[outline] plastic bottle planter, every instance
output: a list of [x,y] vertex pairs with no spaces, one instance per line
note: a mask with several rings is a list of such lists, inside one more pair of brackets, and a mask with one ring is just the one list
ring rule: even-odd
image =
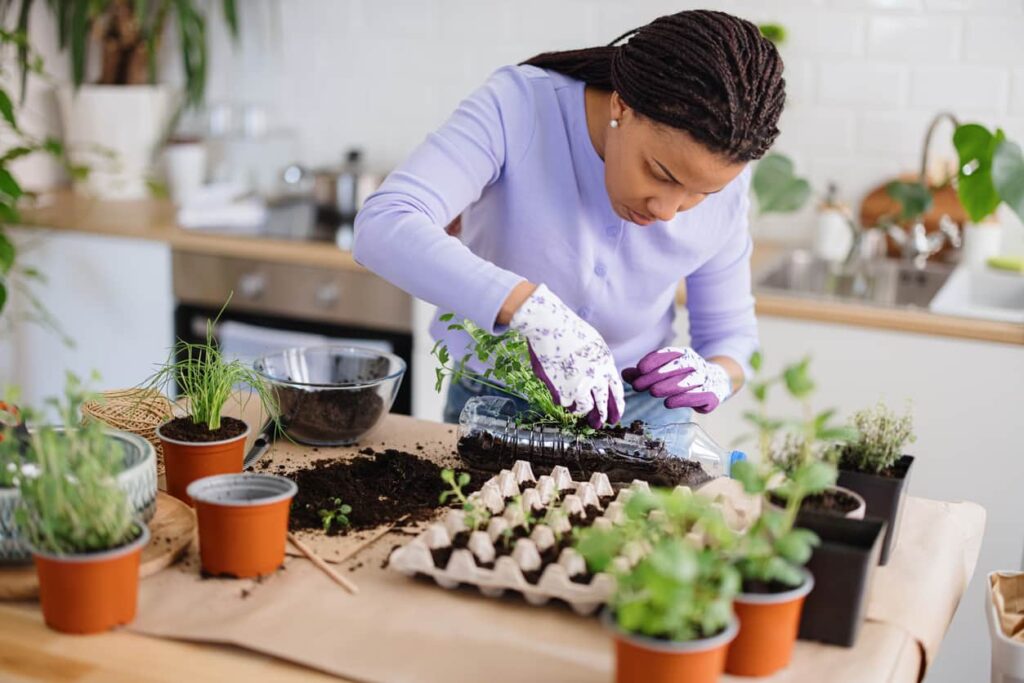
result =
[[190,505],[192,501],[187,494],[187,489],[192,482],[205,477],[242,472],[246,441],[250,430],[248,424],[244,433],[230,439],[212,442],[188,442],[167,438],[161,431],[166,422],[155,430],[163,448],[167,489],[168,493]]
[[734,609],[740,624],[739,634],[729,647],[726,670],[729,674],[741,676],[767,676],[786,667],[790,662],[797,637],[805,599],[814,587],[814,578],[806,569],[804,582],[793,589],[777,593],[742,593],[734,600]]
[[58,555],[32,549],[39,583],[40,601],[45,624],[56,631],[75,634],[90,634],[104,632],[118,625],[129,623],[134,619],[136,612],[141,551],[149,541],[150,533],[140,519],[140,535],[125,546],[107,551],[69,555]]
[[913,456],[903,455],[894,467],[894,477],[839,469],[838,483],[862,496],[866,503],[866,515],[886,521],[887,526],[880,557],[880,564],[886,565],[896,543],[901,521],[904,501],[914,460]]
[[[614,587],[614,579],[606,574],[589,575],[584,559],[572,547],[572,527],[577,526],[613,526],[624,518],[624,503],[636,491],[650,488],[640,480],[615,494],[606,475],[595,473],[588,482],[573,481],[566,467],[556,466],[550,475],[535,478],[530,463],[518,460],[510,470],[503,470],[469,498],[484,505],[492,514],[485,529],[469,530],[463,510],[449,510],[443,520],[432,525],[406,545],[393,551],[389,559],[390,568],[407,575],[428,575],[444,588],[454,588],[462,584],[474,585],[486,596],[497,597],[508,591],[519,592],[529,603],[537,605],[556,599],[566,602],[579,614],[590,614],[606,601]],[[527,508],[537,520],[547,516],[549,524],[535,524],[528,532],[524,523]],[[635,562],[640,557],[618,557],[616,562]],[[521,496],[521,507],[508,504],[515,496]],[[551,507],[562,511],[547,515]]]
[[625,483],[639,479],[661,486],[687,485],[695,487],[713,477],[728,474],[732,454],[719,446],[695,423],[682,423],[644,428],[643,433],[634,433],[622,428],[604,429],[594,436],[585,438],[553,427],[522,427],[517,425],[515,403],[506,397],[477,397],[469,400],[461,413],[458,450],[461,457],[472,467],[492,471],[510,468],[516,460],[528,460],[541,470],[560,464],[570,465],[575,478],[586,479],[595,472],[605,472],[613,483]]
[[289,479],[275,475],[246,473],[219,475],[200,479],[189,485],[187,493],[195,502],[198,524],[201,562],[203,571],[209,575],[233,578],[250,578],[271,573],[283,565],[291,500],[297,492],[297,485]]
[[875,519],[856,520],[816,513],[800,512],[795,526],[813,530],[823,542],[814,551],[806,568],[814,577],[815,585],[805,601],[799,632],[799,639],[851,647],[855,644],[866,610],[872,582],[880,553],[886,525],[883,521]]
[[616,661],[616,683],[716,683],[725,669],[727,650],[739,631],[735,618],[723,632],[710,638],[684,642],[663,641],[623,632],[612,621],[611,617],[606,614],[603,619],[605,626],[613,632],[615,639]]
[[[127,495],[136,515],[146,522],[152,518],[156,509],[157,487],[156,456],[154,447],[142,437],[128,432],[108,430],[105,435],[112,448],[119,448],[123,453],[123,469],[117,476],[118,485]],[[0,488],[0,565],[31,562],[32,553],[28,544],[21,537],[15,525],[14,512],[20,503],[21,497],[18,488]]]

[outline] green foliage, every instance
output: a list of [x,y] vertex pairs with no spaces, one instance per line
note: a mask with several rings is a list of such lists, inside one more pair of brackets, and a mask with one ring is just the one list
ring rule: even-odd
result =
[[[610,529],[587,529],[580,533],[576,546],[593,572],[609,571],[616,577],[617,587],[609,603],[619,627],[627,632],[676,641],[686,641],[715,635],[727,626],[732,616],[732,600],[740,587],[740,575],[724,551],[736,544],[736,536],[725,523],[720,511],[706,498],[681,491],[652,490],[635,494],[626,504],[624,522]],[[637,564],[628,568],[613,562],[627,544],[638,544],[647,551]],[[704,543],[700,545],[687,536],[700,535]]]
[[350,526],[350,520],[348,516],[352,511],[352,507],[342,502],[341,498],[335,497],[328,500],[333,507],[317,510],[322,522],[322,527],[325,532],[330,532],[332,528],[339,530]]
[[787,34],[785,27],[777,23],[765,23],[757,25],[761,35],[777,46],[780,46],[786,42]]
[[806,179],[796,176],[793,162],[787,157],[778,153],[770,153],[758,162],[753,173],[751,185],[756,198],[760,214],[774,213],[787,213],[796,211],[804,206],[811,194],[811,187]]
[[195,424],[206,425],[211,432],[220,428],[223,408],[238,385],[244,385],[253,390],[274,422],[276,427],[280,428],[277,402],[270,388],[259,373],[239,359],[228,361],[224,359],[214,336],[214,327],[230,301],[231,295],[214,320],[207,320],[206,343],[194,344],[180,340],[174,346],[168,359],[145,383],[146,388],[171,393],[168,386],[175,380],[181,394],[187,398],[189,414]]
[[1024,220],[1024,156],[1019,145],[1007,139],[1003,130],[998,128],[993,133],[980,124],[964,124],[957,127],[952,138],[959,157],[957,188],[959,199],[973,222],[978,222],[995,212],[999,205],[1004,202]]
[[904,446],[914,440],[912,417],[908,412],[900,416],[880,402],[875,407],[861,410],[855,413],[851,420],[851,426],[856,432],[856,438],[837,446],[837,456],[841,467],[862,472],[879,473],[895,465],[903,453]]
[[[23,453],[12,427],[4,427],[4,439],[0,444],[0,462],[14,463],[22,502],[14,515],[19,531],[30,544],[39,550],[60,554],[86,553],[116,548],[136,538],[140,532],[128,496],[117,483],[117,476],[123,469],[124,451],[107,437],[105,425],[95,420],[80,424],[80,408],[85,401],[97,399],[74,374],[67,373],[64,399],[48,399],[47,404],[57,410],[66,429],[62,431],[52,426],[38,426],[25,437]],[[28,421],[39,421],[40,415],[31,409],[22,409]]]
[[[448,329],[467,333],[471,341],[466,355],[457,362],[453,360],[447,348],[441,340],[437,342],[432,351],[439,364],[435,371],[436,377],[435,390],[440,392],[445,377],[450,376],[453,382],[465,377],[524,399],[530,406],[530,413],[519,417],[523,424],[553,424],[565,429],[586,433],[594,431],[588,427],[581,425],[578,417],[555,402],[550,391],[534,372],[530,361],[528,343],[519,333],[513,330],[508,330],[500,335],[492,335],[469,321],[453,322],[454,314],[447,313],[438,318],[443,322],[449,322]],[[491,365],[481,374],[467,369],[467,364],[472,357]]]
[[443,504],[451,500],[459,502],[465,513],[465,519],[467,526],[471,531],[481,528],[486,525],[491,516],[490,510],[477,498],[470,499],[463,490],[471,481],[470,474],[465,472],[456,473],[454,470],[445,468],[441,473],[441,479],[449,486],[448,490],[442,492],[439,497],[439,502]]
[[1024,154],[1019,144],[1005,139],[996,149],[993,155],[992,168],[992,180],[1001,198],[1017,215],[1020,219],[1024,221]]
[[900,204],[900,220],[914,220],[926,213],[932,207],[933,197],[929,188],[920,182],[893,181],[886,185],[886,193]]
[[[158,49],[165,39],[169,19],[173,16],[177,24],[177,40],[181,54],[186,93],[190,104],[197,105],[201,103],[205,91],[208,59],[206,3],[189,0],[128,0],[132,27],[138,31],[137,44],[121,49],[127,53],[119,56],[126,62],[132,60],[131,50],[144,49],[148,62],[148,79],[151,84],[156,82]],[[69,53],[72,78],[76,87],[83,84],[87,70],[87,59],[90,52],[90,40],[98,40],[106,26],[124,3],[120,0],[46,0],[54,16],[59,47]],[[235,0],[222,0],[220,5],[233,38],[238,38],[238,14]],[[23,18],[19,23],[20,33],[28,35],[28,10],[35,0],[20,0],[19,16]],[[22,82],[34,63],[26,55],[19,53],[19,62],[22,72]],[[128,78],[123,73],[118,78]]]

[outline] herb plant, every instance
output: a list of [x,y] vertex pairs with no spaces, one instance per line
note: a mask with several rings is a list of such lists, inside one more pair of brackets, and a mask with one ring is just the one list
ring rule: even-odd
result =
[[905,445],[915,440],[911,415],[907,413],[899,415],[880,402],[875,407],[856,411],[851,420],[851,427],[856,430],[856,436],[853,440],[837,445],[834,452],[841,468],[877,474],[893,467],[901,457]]
[[[458,361],[453,360],[448,349],[440,339],[431,350],[440,364],[436,371],[436,391],[440,392],[445,375],[456,381],[464,377],[524,399],[529,405],[529,413],[520,417],[521,423],[530,425],[551,424],[561,428],[584,433],[593,433],[592,428],[581,426],[579,417],[557,403],[546,385],[537,377],[532,368],[527,341],[517,331],[509,330],[499,335],[491,335],[468,320],[461,322],[451,322],[455,315],[447,312],[438,319],[449,324],[447,329],[465,332],[472,340],[466,355]],[[474,357],[483,363],[492,364],[482,373],[477,373],[467,368],[468,361]]]
[[[136,538],[141,531],[126,493],[118,485],[117,476],[123,469],[123,451],[108,438],[102,423],[93,420],[80,425],[80,407],[86,401],[96,399],[73,373],[67,373],[64,400],[50,399],[46,403],[56,409],[67,428],[62,431],[52,426],[39,426],[24,437],[24,458],[34,464],[31,468],[19,468],[17,479],[22,503],[15,513],[16,524],[23,537],[36,549],[58,554],[70,554],[103,551],[121,546]],[[9,460],[15,460],[19,447],[12,428],[6,426],[4,440],[0,445]],[[24,416],[32,422],[42,416],[27,408]]]
[[318,514],[322,521],[323,531],[330,532],[332,528],[339,530],[350,526],[350,520],[348,516],[352,511],[352,507],[348,504],[344,504],[340,498],[335,497],[328,500],[333,507],[318,510]]
[[[593,572],[608,571],[616,577],[617,587],[609,603],[617,625],[626,632],[675,641],[685,641],[714,636],[727,627],[732,617],[732,600],[741,585],[740,573],[729,560],[725,550],[735,545],[737,536],[728,528],[720,511],[704,498],[685,491],[654,490],[635,494],[626,504],[624,522],[610,529],[586,529],[579,534],[576,547]],[[628,568],[613,561],[626,545],[638,543],[647,551],[636,564]],[[692,537],[699,533],[700,544]]]
[[215,319],[207,321],[206,343],[194,344],[181,340],[173,347],[170,357],[146,383],[146,388],[157,390],[176,381],[181,394],[188,399],[188,412],[194,424],[206,426],[209,431],[216,431],[221,427],[222,413],[226,404],[239,385],[247,386],[256,393],[267,412],[279,425],[277,403],[274,395],[259,373],[239,359],[227,361],[222,354],[213,332],[215,325],[230,301],[230,296]]

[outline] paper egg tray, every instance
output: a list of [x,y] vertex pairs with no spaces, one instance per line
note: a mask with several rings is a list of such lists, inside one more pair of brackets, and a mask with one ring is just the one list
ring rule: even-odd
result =
[[[517,461],[511,470],[502,470],[468,498],[485,506],[492,514],[485,528],[468,532],[465,511],[453,509],[407,544],[393,551],[389,559],[389,567],[406,575],[429,575],[441,587],[476,586],[485,596],[498,597],[508,591],[520,593],[530,604],[541,605],[553,599],[564,601],[580,614],[590,614],[606,601],[614,589],[614,579],[606,573],[588,574],[585,560],[571,547],[571,531],[574,526],[611,527],[623,519],[625,501],[637,490],[649,488],[646,482],[637,481],[615,494],[605,474],[596,472],[588,482],[573,481],[567,468],[559,466],[540,478],[534,477],[529,461]],[[529,536],[520,536],[510,543],[504,531],[523,528],[524,509],[531,508],[535,518],[549,522],[533,524]],[[639,548],[634,552],[627,546],[625,554],[613,560],[630,566],[641,558]],[[454,547],[453,539],[467,536],[465,547]],[[518,496],[521,504],[513,503]]]

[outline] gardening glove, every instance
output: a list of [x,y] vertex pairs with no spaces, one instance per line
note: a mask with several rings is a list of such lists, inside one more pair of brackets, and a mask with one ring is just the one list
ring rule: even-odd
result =
[[649,391],[652,396],[666,399],[663,404],[670,409],[688,407],[702,413],[710,413],[731,393],[731,381],[724,368],[708,361],[691,348],[667,347],[647,354],[640,360],[637,366],[625,369],[621,376],[638,392]]
[[606,423],[615,424],[620,420],[624,407],[624,391],[611,351],[599,333],[590,325],[581,319],[542,283],[513,315],[509,326],[527,338],[533,372],[545,383],[556,403],[579,415],[586,415],[590,425],[596,429]]

